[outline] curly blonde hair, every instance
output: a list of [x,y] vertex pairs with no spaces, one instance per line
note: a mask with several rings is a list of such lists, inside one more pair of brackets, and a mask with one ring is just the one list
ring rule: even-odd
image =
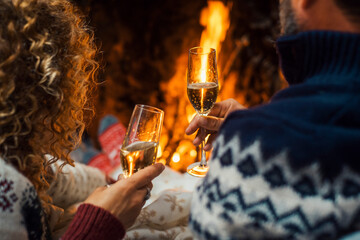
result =
[[[93,43],[93,34],[85,25],[83,19],[76,8],[66,0],[0,0],[0,14],[1,18],[0,27],[0,157],[15,167],[32,182],[44,204],[51,200],[46,194],[48,186],[46,169],[48,165],[62,159],[65,163],[73,165],[73,160],[70,159],[69,154],[79,142],[84,128],[84,110],[89,108],[88,93],[95,85],[94,79],[98,65],[94,59],[97,50]],[[47,154],[53,157],[48,159]]]

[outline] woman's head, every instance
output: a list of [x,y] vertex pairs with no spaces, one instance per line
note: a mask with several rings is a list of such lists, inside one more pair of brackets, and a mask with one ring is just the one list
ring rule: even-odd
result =
[[40,194],[46,187],[44,166],[46,165],[45,154],[53,156],[53,162],[60,158],[71,164],[68,154],[78,142],[84,127],[83,120],[83,110],[87,103],[87,91],[92,88],[94,84],[93,80],[97,65],[94,58],[96,51],[92,41],[92,36],[77,13],[75,8],[66,0],[1,0],[0,5],[0,149],[0,157],[20,170],[24,175],[30,179]]

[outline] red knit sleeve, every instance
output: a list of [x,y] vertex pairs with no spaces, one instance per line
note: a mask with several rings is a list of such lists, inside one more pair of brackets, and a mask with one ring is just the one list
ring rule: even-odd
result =
[[99,240],[103,239],[110,240],[115,240],[122,239],[125,234],[124,228],[119,220],[109,212],[104,209],[95,206],[90,204],[82,204],[78,209],[76,214],[74,218],[66,232],[61,238],[61,240],[80,240],[84,239],[91,240]]

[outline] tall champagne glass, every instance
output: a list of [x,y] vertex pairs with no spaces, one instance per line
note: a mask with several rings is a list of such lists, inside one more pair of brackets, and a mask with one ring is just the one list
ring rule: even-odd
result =
[[[187,78],[187,95],[192,105],[198,114],[203,116],[207,116],[216,101],[219,89],[218,86],[218,80],[216,56],[216,52],[214,48],[196,47],[189,50]],[[208,168],[204,147],[204,142],[203,140],[200,146],[201,156],[201,161],[192,164],[187,168],[187,172],[193,176],[202,177],[206,175]],[[203,128],[198,131],[205,131]]]
[[129,177],[139,170],[155,163],[164,115],[163,111],[154,107],[143,105],[136,105],[133,111],[131,118],[120,152],[121,163],[125,178]]

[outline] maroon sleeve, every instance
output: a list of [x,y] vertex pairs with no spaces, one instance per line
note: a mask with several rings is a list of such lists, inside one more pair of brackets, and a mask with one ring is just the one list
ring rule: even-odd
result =
[[61,240],[80,240],[84,239],[93,240],[99,240],[103,239],[110,240],[115,240],[122,239],[125,234],[124,228],[119,220],[108,211],[99,207],[89,204],[82,204],[78,209],[76,214],[74,218],[66,232],[61,238]]

